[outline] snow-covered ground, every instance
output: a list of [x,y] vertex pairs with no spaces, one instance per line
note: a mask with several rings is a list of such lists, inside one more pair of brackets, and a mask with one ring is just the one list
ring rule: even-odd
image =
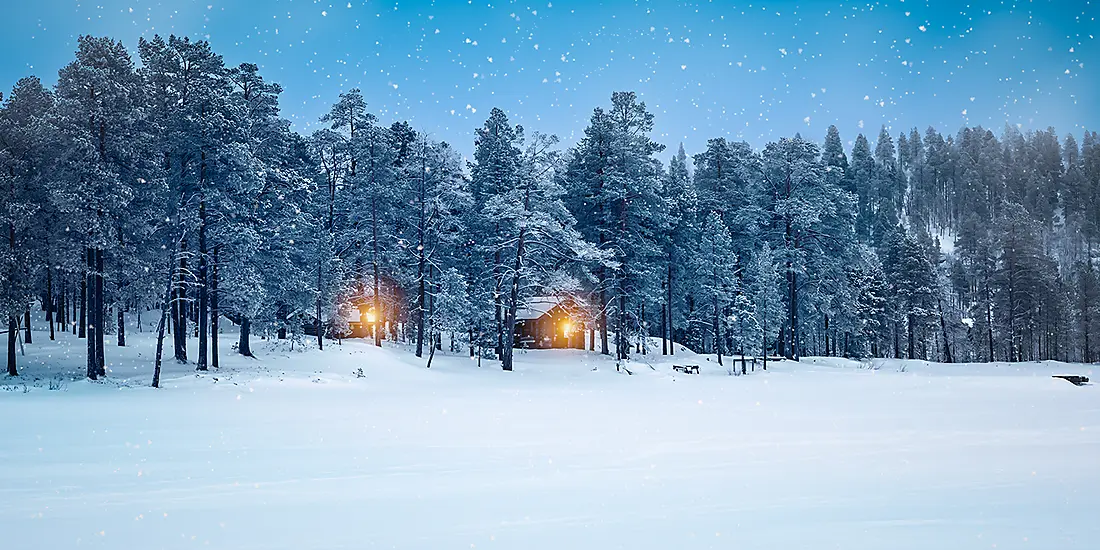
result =
[[111,372],[105,383],[82,380],[84,342],[66,334],[54,342],[37,330],[17,379],[0,379],[0,548],[61,548],[488,548],[543,549],[591,548],[1100,549],[1100,385],[1074,386],[1049,375],[1077,372],[1096,378],[1091,366],[1039,363],[1011,365],[946,365],[898,361],[861,363],[823,358],[769,365],[769,370],[735,378],[706,357],[680,355],[675,362],[701,364],[700,376],[674,374],[670,362],[634,363],[628,376],[600,355],[560,350],[521,353],[514,373],[505,373],[488,360],[480,370],[468,357],[437,356],[430,371],[405,349],[352,340],[319,351],[256,339],[257,360],[232,354],[233,336],[222,336],[222,369],[203,375],[169,361],[162,390],[148,388],[154,342],[148,333],[129,335],[130,347],[106,349]]

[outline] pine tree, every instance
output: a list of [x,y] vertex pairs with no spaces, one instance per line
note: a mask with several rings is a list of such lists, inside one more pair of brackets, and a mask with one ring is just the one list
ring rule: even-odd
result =
[[659,192],[659,166],[652,156],[664,149],[648,137],[653,128],[653,116],[632,92],[614,92],[610,110],[595,109],[584,137],[574,151],[567,178],[571,196],[569,206],[586,238],[608,253],[608,260],[599,268],[593,293],[597,298],[603,353],[609,353],[607,342],[609,313],[615,317],[616,354],[620,361],[628,358],[632,330],[637,330],[641,323],[633,307],[634,301],[646,295],[653,280],[649,275],[655,270],[655,260],[660,256],[659,239],[668,211]]
[[758,350],[763,359],[763,369],[767,369],[767,357],[771,343],[777,342],[781,324],[784,318],[780,288],[782,284],[781,266],[770,245],[765,241],[750,264],[749,277],[749,293],[752,299],[755,318],[755,325],[759,327]]
[[764,206],[769,218],[766,235],[785,264],[787,317],[783,329],[783,354],[789,358],[797,359],[801,353],[800,314],[804,299],[800,294],[807,272],[807,265],[824,262],[822,258],[830,248],[840,243],[829,241],[846,235],[831,235],[827,228],[852,226],[848,212],[853,198],[827,179],[825,163],[821,160],[817,146],[798,137],[768,144],[763,153],[763,178],[767,199]]
[[105,375],[104,346],[106,297],[105,293],[106,263],[105,256],[118,254],[120,244],[123,240],[121,220],[126,216],[135,194],[135,186],[149,177],[143,140],[140,136],[144,122],[140,117],[145,100],[144,88],[127,51],[121,43],[110,39],[85,36],[80,38],[75,60],[60,71],[57,87],[58,117],[65,153],[59,160],[57,172],[73,185],[62,187],[55,195],[59,211],[67,214],[78,229],[73,235],[82,237],[86,266],[87,308],[87,375],[92,379]]
[[694,276],[699,285],[700,294],[708,314],[711,333],[711,349],[717,356],[719,365],[723,364],[723,345],[727,337],[729,308],[737,292],[737,262],[730,233],[717,212],[711,212],[706,217],[700,232],[700,241],[697,252],[691,261]]
[[50,250],[39,250],[43,240],[53,228],[49,225],[44,226],[40,223],[52,215],[46,176],[50,143],[45,139],[48,134],[48,118],[53,107],[53,98],[36,77],[20,79],[0,110],[0,194],[3,198],[3,205],[0,209],[0,225],[4,236],[0,251],[0,314],[7,322],[7,371],[10,376],[18,375],[16,348],[21,316],[25,314],[33,300],[37,263],[45,259],[47,271],[50,265]]
[[509,256],[508,249],[515,244],[502,234],[499,220],[485,211],[487,203],[494,198],[515,188],[519,174],[519,166],[524,129],[518,126],[513,127],[502,110],[494,108],[482,127],[476,130],[474,161],[470,166],[471,174],[471,193],[478,216],[471,220],[471,228],[480,238],[482,244],[479,248],[487,266],[482,283],[490,288],[494,312],[495,344],[495,356],[503,358],[506,352],[504,347],[512,344],[505,339],[505,280]]
[[668,229],[664,236],[665,262],[662,301],[662,354],[674,355],[678,333],[675,328],[685,314],[676,306],[683,303],[687,285],[681,282],[687,278],[687,260],[692,256],[698,233],[698,197],[695,186],[687,166],[687,156],[681,144],[676,155],[670,160],[669,167],[664,179],[662,193],[668,205]]

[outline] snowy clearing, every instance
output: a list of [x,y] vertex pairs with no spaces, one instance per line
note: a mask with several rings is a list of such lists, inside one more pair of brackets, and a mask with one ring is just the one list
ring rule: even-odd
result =
[[676,361],[702,364],[702,375],[673,374],[670,361],[632,364],[633,376],[617,373],[611,360],[581,351],[554,350],[519,353],[516,373],[501,372],[490,360],[480,369],[469,358],[437,355],[431,371],[404,349],[351,340],[324,350],[291,351],[285,342],[256,341],[258,360],[232,354],[233,336],[222,335],[223,367],[203,376],[170,361],[162,390],[148,388],[154,342],[149,333],[128,335],[130,348],[108,347],[108,381],[81,380],[83,342],[67,334],[54,343],[37,330],[16,379],[1,378],[0,409],[8,422],[0,450],[0,527],[4,548],[547,548],[913,548],[1097,548],[1100,544],[1100,385],[1077,386],[1049,377],[1060,372],[1095,377],[1091,366],[1048,363],[1009,365],[947,365],[889,360],[866,364],[822,357],[770,365],[768,371],[735,378],[701,355]]

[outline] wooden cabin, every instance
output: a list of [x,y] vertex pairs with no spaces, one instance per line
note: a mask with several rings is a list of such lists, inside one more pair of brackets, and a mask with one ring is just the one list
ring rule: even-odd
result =
[[[350,333],[348,337],[355,338],[373,338],[373,325],[375,321],[373,307],[365,302],[361,302],[356,306],[350,308],[347,313],[348,321],[348,326]],[[385,339],[385,331],[383,331],[383,339]]]
[[515,324],[515,335],[513,347],[528,349],[542,349],[561,348],[584,349],[585,341],[584,325],[579,321],[577,305],[572,299],[553,297],[534,297],[529,299],[517,310]]

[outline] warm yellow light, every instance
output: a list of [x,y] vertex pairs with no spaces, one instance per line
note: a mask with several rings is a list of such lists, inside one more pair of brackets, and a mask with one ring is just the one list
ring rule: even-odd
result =
[[370,323],[374,323],[375,321],[375,316],[373,312],[368,312],[366,315],[367,322]]
[[572,327],[571,322],[567,321],[563,323],[563,332],[566,336],[567,335],[572,331]]

